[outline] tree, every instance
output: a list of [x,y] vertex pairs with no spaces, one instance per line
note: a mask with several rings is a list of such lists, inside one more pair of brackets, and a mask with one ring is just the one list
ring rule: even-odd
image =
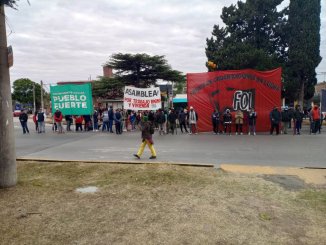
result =
[[213,28],[212,37],[206,39],[206,55],[208,59],[218,65],[219,69],[244,69],[249,68],[261,70],[267,70],[278,67],[283,64],[286,57],[286,44],[284,41],[284,29],[286,26],[286,9],[278,12],[276,7],[284,0],[248,0],[245,2],[238,1],[237,5],[233,5],[223,8],[221,17],[226,27],[221,27],[215,24]]
[[178,82],[182,81],[182,75],[180,71],[172,70],[163,56],[151,56],[147,54],[126,54],[118,53],[112,55],[110,59],[106,64],[110,66],[116,71],[115,75],[115,79],[119,81],[125,85],[133,85],[137,87],[141,87],[145,88],[150,86],[156,84],[157,80],[162,80],[174,82]]
[[15,148],[14,133],[13,119],[12,114],[12,104],[10,82],[9,69],[8,65],[7,44],[6,26],[5,19],[5,11],[4,9],[5,5],[10,7],[14,7],[17,1],[13,0],[0,0],[0,116],[0,184],[0,188],[9,187],[16,185],[17,181],[16,158]]
[[320,52],[320,24],[321,0],[312,0],[308,1],[302,0],[291,0],[289,7],[289,30],[288,34],[289,52],[289,60],[286,69],[286,79],[285,88],[291,87],[293,96],[299,99],[299,103],[302,107],[304,99],[310,99],[314,94],[314,87],[317,82],[315,69],[321,61]]
[[101,77],[100,76],[98,80],[93,83],[92,90],[93,96],[99,97],[107,99],[113,99],[122,98],[123,96],[123,90],[124,84],[119,80],[115,78]]
[[[29,79],[25,78],[24,78],[14,81],[13,86],[13,90],[12,99],[17,101],[23,104],[33,104],[33,84],[35,87],[35,96],[36,108],[40,108],[41,104],[41,85],[34,82]],[[44,98],[47,98],[47,94],[45,90],[43,89]]]

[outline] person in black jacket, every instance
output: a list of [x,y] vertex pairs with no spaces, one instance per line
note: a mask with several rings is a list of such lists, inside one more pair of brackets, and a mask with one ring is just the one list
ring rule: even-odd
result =
[[282,117],[281,121],[282,121],[281,125],[282,125],[281,129],[281,133],[287,134],[287,130],[291,121],[291,116],[288,110],[288,108],[286,105],[281,113],[281,119]]
[[223,117],[224,131],[225,135],[228,130],[229,134],[230,136],[231,134],[232,118],[232,115],[229,109],[227,109],[224,114]]
[[279,108],[275,107],[274,108],[270,113],[271,126],[270,133],[272,135],[275,128],[276,130],[276,135],[280,134],[279,133],[279,124],[281,120],[281,114],[278,109]]
[[71,126],[73,122],[73,120],[72,115],[65,115],[66,124],[67,126],[66,127],[66,131],[71,131]]
[[25,110],[21,110],[21,113],[19,117],[19,120],[21,124],[23,130],[23,134],[26,134],[26,131],[29,135],[29,130],[27,125],[28,117],[28,116]]
[[181,131],[182,134],[183,132],[183,127],[185,131],[187,134],[188,132],[186,124],[187,119],[187,115],[186,111],[182,109],[179,114],[178,117],[180,127]]
[[301,110],[300,105],[296,105],[295,110],[293,115],[294,121],[295,129],[294,129],[296,134],[300,135],[300,132],[302,124],[303,116],[304,116],[302,111]]
[[157,124],[158,122],[159,134],[161,135],[166,133],[166,128],[165,123],[166,125],[166,120],[165,116],[164,111],[160,109],[157,114],[156,118]]
[[177,115],[174,110],[175,109],[171,109],[171,110],[168,116],[168,120],[170,128],[172,135],[174,135],[174,132],[176,128],[176,123]]
[[219,125],[220,117],[219,113],[217,109],[215,109],[211,116],[213,128],[213,132],[216,134],[219,134]]

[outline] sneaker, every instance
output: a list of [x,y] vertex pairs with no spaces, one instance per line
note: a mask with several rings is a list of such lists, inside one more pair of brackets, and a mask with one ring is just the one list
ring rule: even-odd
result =
[[133,155],[138,159],[141,159],[139,158],[141,157],[136,154]]
[[152,156],[148,159],[156,159],[156,156]]
[[193,134],[191,133],[190,131],[189,135]]
[[243,135],[242,131],[240,134]]
[[256,135],[255,131],[254,133],[254,137]]
[[195,133],[196,136],[198,133]]
[[235,134],[236,135],[238,135],[237,131]]
[[248,135],[251,135],[249,131]]

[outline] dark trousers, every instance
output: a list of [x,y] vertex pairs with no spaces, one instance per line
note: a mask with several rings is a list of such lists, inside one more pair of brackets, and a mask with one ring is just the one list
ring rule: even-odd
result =
[[71,124],[72,124],[71,120],[67,120],[66,122],[67,124],[66,131],[71,131]]
[[279,133],[279,123],[272,123],[271,125],[270,134],[273,134],[274,130],[275,128],[276,130],[276,135],[280,134]]
[[295,129],[297,134],[300,134],[301,127],[302,125],[302,121],[296,120],[295,123]]
[[109,120],[108,131],[111,131],[109,132],[113,133],[113,120]]
[[236,124],[236,133],[239,133],[237,132],[242,133],[242,124]]
[[29,133],[29,128],[28,130],[27,122],[23,122],[21,121],[20,120],[23,131],[23,134],[27,133],[25,132]]
[[186,127],[186,122],[184,121],[182,122],[180,122],[180,127],[182,134],[183,132],[183,127],[185,131],[187,133],[188,133],[187,126]]
[[121,126],[121,122],[116,122],[115,124],[116,134],[121,134],[122,133]]
[[79,131],[80,128],[80,131],[84,131],[82,129],[82,124],[80,123],[76,123],[76,131]]
[[176,129],[176,123],[174,122],[170,122],[169,124],[171,131],[172,134],[174,134],[174,130]]
[[219,121],[213,121],[213,130],[216,135],[219,131]]
[[320,128],[321,124],[320,126],[320,120],[314,120],[314,126],[313,133],[315,133],[319,132],[320,134],[320,130],[321,126]]
[[231,123],[224,123],[224,133],[227,133],[228,130],[229,134],[231,134]]

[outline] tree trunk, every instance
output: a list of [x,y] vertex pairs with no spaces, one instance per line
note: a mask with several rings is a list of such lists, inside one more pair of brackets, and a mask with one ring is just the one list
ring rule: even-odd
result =
[[9,71],[8,65],[7,42],[5,19],[4,5],[0,3],[0,188],[15,186],[17,181],[16,164],[15,142],[14,139],[13,114],[12,108],[11,89]]
[[301,107],[303,109],[304,102],[304,98],[305,90],[304,81],[301,82],[301,83],[299,95],[299,99],[298,103]]

